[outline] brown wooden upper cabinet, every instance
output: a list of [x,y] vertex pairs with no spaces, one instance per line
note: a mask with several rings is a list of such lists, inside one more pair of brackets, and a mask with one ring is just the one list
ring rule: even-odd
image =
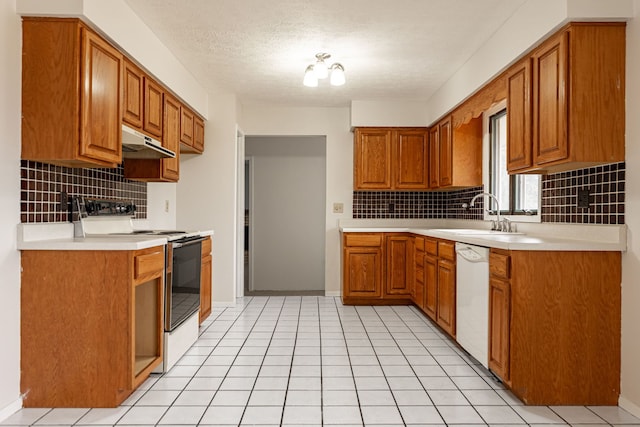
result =
[[163,117],[162,146],[176,153],[176,158],[148,159],[127,159],[124,163],[124,174],[126,178],[134,180],[149,182],[177,182],[179,179],[179,158],[181,107],[180,103],[176,98],[165,92],[164,97]]
[[137,129],[142,129],[144,105],[143,101],[144,87],[144,74],[139,68],[125,57],[123,72],[123,115],[122,120],[129,125]]
[[586,167],[598,164],[624,161],[625,55],[625,23],[571,23],[543,43],[525,58],[509,70],[507,84],[508,169],[510,173],[549,173]]
[[164,93],[165,91],[162,86],[146,75],[144,78],[144,114],[143,131],[150,134],[155,137],[162,139],[163,135],[163,122],[164,116],[163,112],[164,98]]
[[125,58],[124,65],[123,80],[123,114],[122,121],[139,131],[148,135],[161,141],[163,134],[163,96],[165,91],[162,86],[157,83],[129,60]]
[[123,55],[77,19],[37,18],[23,18],[22,93],[22,159],[38,161],[72,167],[114,167],[121,163],[122,154],[121,141],[121,75],[123,68]]
[[354,189],[359,190],[423,190],[428,188],[428,128],[356,128],[354,144]]
[[448,115],[430,129],[429,140],[429,188],[433,189],[459,187],[482,186],[482,123],[481,118],[472,119],[467,123],[463,124],[455,129],[452,124],[452,117]]
[[181,110],[181,115],[180,130],[181,134],[180,139],[180,153],[190,153],[201,154],[204,149],[204,121],[186,106],[182,105]]
[[194,133],[194,115],[192,111],[188,108],[182,104],[181,109],[180,139],[181,147],[183,144],[189,147],[193,147]]

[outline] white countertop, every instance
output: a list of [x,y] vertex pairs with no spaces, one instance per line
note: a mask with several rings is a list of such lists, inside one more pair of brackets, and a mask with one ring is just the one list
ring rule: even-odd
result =
[[[390,222],[376,221],[367,222],[363,220],[359,222],[346,222],[340,224],[340,231],[345,232],[400,232],[411,233],[481,246],[511,250],[544,251],[626,251],[626,226],[611,226],[559,224],[529,224],[523,227],[519,227],[520,233],[491,233],[485,223],[481,221],[472,222],[466,221],[458,224],[445,220],[438,220],[430,224],[426,221],[419,221],[415,226],[405,221],[396,225]],[[466,231],[460,229],[471,229]]]
[[[18,224],[18,232],[17,249],[24,250],[138,250],[167,244],[167,237],[152,235],[96,235],[80,238],[73,237],[73,224],[67,223],[52,223],[50,224]],[[197,234],[210,237],[214,234],[213,229],[195,232],[189,232],[188,235]]]

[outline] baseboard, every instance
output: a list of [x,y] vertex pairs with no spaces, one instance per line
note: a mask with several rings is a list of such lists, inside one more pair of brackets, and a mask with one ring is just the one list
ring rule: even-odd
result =
[[325,291],[325,296],[332,297],[337,297],[341,296],[341,291]]
[[636,404],[621,396],[619,397],[619,401],[618,403],[620,407],[630,413],[636,417],[640,418],[640,407]]
[[16,412],[22,408],[22,398],[18,398],[13,402],[1,409],[0,410],[0,423],[5,420],[7,419]]

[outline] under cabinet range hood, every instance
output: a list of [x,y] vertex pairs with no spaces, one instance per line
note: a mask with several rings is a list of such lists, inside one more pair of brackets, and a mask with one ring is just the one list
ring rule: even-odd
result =
[[123,124],[122,127],[122,153],[124,158],[143,159],[175,158],[176,154],[172,151],[162,146],[161,142],[150,137],[138,131]]

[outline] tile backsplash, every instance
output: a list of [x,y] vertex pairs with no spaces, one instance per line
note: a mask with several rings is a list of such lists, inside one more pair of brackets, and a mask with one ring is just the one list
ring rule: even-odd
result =
[[[625,224],[625,162],[617,163],[542,176],[542,197],[541,222],[603,224]],[[414,192],[372,191],[353,191],[353,219],[384,219],[388,218],[407,219],[429,219],[438,218],[483,220],[483,204],[479,199],[475,208],[463,209],[462,204],[469,201],[475,195],[483,191],[483,186],[450,191]],[[578,206],[578,189],[589,190],[589,208],[583,208]]]
[[[625,163],[621,162],[594,167],[542,176],[542,222],[580,223],[591,224],[625,224]],[[578,207],[578,190],[589,190],[589,208]]]
[[60,206],[60,193],[65,192],[70,196],[81,196],[108,199],[131,200],[137,207],[136,218],[147,218],[147,183],[132,181],[125,178],[123,167],[90,169],[61,167],[38,162],[21,160],[21,222],[25,223],[42,222],[68,222],[68,214],[67,209]]
[[387,191],[353,191],[353,218],[360,219],[377,219],[384,218],[407,219],[413,218],[420,219],[447,218],[470,219],[483,219],[482,203],[478,203],[476,207],[467,209],[462,208],[463,203],[468,203],[472,197],[483,191],[483,186],[451,191],[424,191],[420,192],[410,191],[399,192]]

